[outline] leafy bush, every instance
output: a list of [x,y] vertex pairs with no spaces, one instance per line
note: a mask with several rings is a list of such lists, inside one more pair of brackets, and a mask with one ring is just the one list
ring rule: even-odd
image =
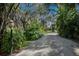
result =
[[[19,29],[14,28],[12,29],[12,34],[11,34],[11,29],[8,28],[8,30],[5,31],[5,33],[4,33],[3,44],[2,44],[3,46],[2,46],[2,50],[5,51],[6,53],[10,53],[12,48],[12,51],[15,51],[16,49],[19,49],[22,48],[25,41],[25,37],[24,38],[23,31],[20,31]],[[11,35],[12,35],[12,36]]]
[[57,31],[59,34],[59,35],[70,38],[78,38],[79,34],[79,15],[78,17],[77,13],[75,9],[67,10],[66,8],[62,10],[60,8],[60,13],[57,19],[56,23],[56,27]]
[[29,22],[31,23],[28,25],[27,26],[25,30],[25,33],[24,33],[27,40],[35,40],[42,36],[43,34],[43,27],[42,27],[40,22],[37,20],[33,20]]

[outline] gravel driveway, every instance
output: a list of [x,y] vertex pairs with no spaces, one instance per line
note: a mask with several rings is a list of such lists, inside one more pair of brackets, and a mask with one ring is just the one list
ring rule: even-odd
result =
[[63,38],[57,35],[57,33],[49,33],[47,34],[41,38],[35,41],[32,41],[29,46],[14,56],[78,56],[79,54],[79,44],[71,40]]

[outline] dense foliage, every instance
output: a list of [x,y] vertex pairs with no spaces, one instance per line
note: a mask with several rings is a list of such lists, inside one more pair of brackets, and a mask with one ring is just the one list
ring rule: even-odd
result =
[[26,39],[27,40],[35,40],[42,36],[44,31],[44,29],[39,21],[34,19],[34,20],[28,22],[30,23],[26,26],[25,30],[25,34],[24,32]]
[[[15,51],[17,49],[19,49],[23,47],[25,40],[25,38],[23,34],[23,31],[20,30],[16,28],[13,28],[12,30],[8,28],[4,33],[3,41],[2,48],[3,51],[9,53],[12,51],[10,50]],[[11,31],[12,31],[12,32],[11,33]]]
[[75,8],[70,9],[66,9],[68,8],[64,6],[63,10],[61,7],[59,10],[60,11],[59,15],[57,19],[56,26],[57,31],[59,34],[60,35],[64,37],[73,38],[79,38],[78,35],[79,37],[79,14],[78,16],[77,12]]
[[2,50],[7,53],[9,54],[13,51],[18,50],[16,49],[20,49],[27,45],[27,42],[25,41],[36,40],[42,36],[43,35],[43,31],[44,31],[42,26],[41,26],[40,22],[36,21],[38,20],[33,20],[34,21],[30,21],[30,24],[28,20],[28,24],[29,23],[25,28],[24,30],[18,29],[17,27],[9,28],[7,27],[5,31],[3,37],[4,35],[2,43]]
[[[21,49],[27,45],[28,45],[28,41],[35,40],[36,40],[42,36],[43,35],[44,27],[43,29],[42,24],[38,18],[36,19],[35,20],[36,16],[31,17],[33,16],[30,14],[31,13],[27,11],[22,13],[20,9],[19,8],[19,4],[4,4],[4,6],[3,6],[0,4],[1,7],[5,9],[5,10],[1,9],[1,13],[2,11],[2,10],[5,12],[0,14],[3,14],[1,16],[3,17],[1,18],[2,17],[0,17],[2,21],[0,25],[0,54],[7,54],[5,55],[11,54],[15,51]],[[4,17],[5,15],[5,18],[3,18]],[[4,21],[6,22],[3,22]]]

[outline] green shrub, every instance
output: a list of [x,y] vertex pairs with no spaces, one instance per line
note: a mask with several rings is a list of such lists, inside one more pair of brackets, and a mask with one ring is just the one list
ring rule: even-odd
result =
[[41,23],[37,20],[33,20],[32,22],[31,20],[29,26],[28,24],[25,30],[25,33],[24,33],[27,40],[35,40],[42,36],[43,34],[43,30],[44,32],[42,25],[41,27]]
[[11,29],[7,28],[9,29],[5,31],[3,39],[3,45],[2,43],[3,47],[2,45],[2,50],[7,53],[10,53],[12,48],[12,51],[16,51],[14,50],[18,49],[22,48],[25,41],[25,38],[23,34],[23,31],[16,29],[18,28],[13,28],[12,31],[12,37],[11,34]]
[[78,38],[79,34],[79,16],[77,14],[76,10],[74,9],[69,10],[65,9],[61,10],[60,9],[60,13],[57,19],[56,23],[56,27],[57,31],[59,34],[60,35],[64,37],[73,38]]

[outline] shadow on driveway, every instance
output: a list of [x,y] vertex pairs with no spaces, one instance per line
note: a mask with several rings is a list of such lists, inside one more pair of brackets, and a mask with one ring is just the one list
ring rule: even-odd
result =
[[19,53],[14,56],[78,56],[79,54],[79,44],[71,40],[64,38],[63,38],[57,35],[59,34],[56,33],[49,33],[47,34],[41,38],[37,40],[30,43],[30,45]]

